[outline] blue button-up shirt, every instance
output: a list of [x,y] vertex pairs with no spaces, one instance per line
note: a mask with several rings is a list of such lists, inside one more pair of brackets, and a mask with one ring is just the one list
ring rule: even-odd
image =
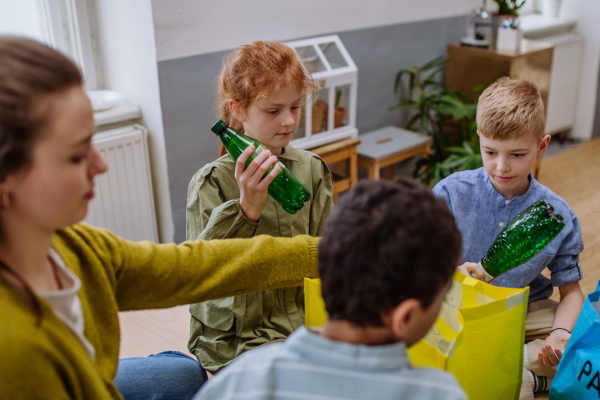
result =
[[285,342],[262,346],[243,354],[204,385],[193,400],[269,399],[296,400],[300,399],[331,400],[387,400],[410,399],[437,400],[467,400],[466,395],[452,374],[437,369],[412,367],[404,343],[375,346],[357,345],[339,341],[328,340],[302,327],[289,336]]
[[[493,187],[488,174],[483,167],[479,169],[454,173],[437,184],[433,190],[434,194],[444,199],[453,215],[463,238],[462,255],[461,264],[465,262],[479,262],[484,256],[503,227],[524,210],[538,200],[543,200],[553,205],[555,212],[564,216],[565,226],[555,239],[538,255],[526,263],[500,276],[492,281],[493,285],[504,287],[519,288],[530,286],[530,302],[549,297],[553,291],[553,286],[560,286],[582,280],[582,273],[579,264],[579,255],[583,250],[583,243],[578,219],[571,207],[559,196],[538,182],[530,174],[530,185],[528,191],[523,195],[509,200],[505,198]],[[551,272],[551,279],[547,279],[541,273],[547,266]]]

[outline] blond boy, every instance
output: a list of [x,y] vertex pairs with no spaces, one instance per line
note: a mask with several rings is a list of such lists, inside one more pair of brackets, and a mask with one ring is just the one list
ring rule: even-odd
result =
[[[458,270],[466,274],[473,272],[482,280],[483,272],[478,264],[504,225],[533,203],[541,199],[553,205],[556,212],[563,215],[566,226],[550,245],[530,261],[502,275],[493,281],[493,285],[505,287],[530,287],[529,309],[526,328],[525,370],[521,394],[522,399],[533,398],[533,392],[548,389],[585,299],[578,282],[583,278],[578,259],[583,247],[578,219],[571,207],[560,197],[534,179],[531,172],[537,159],[541,159],[548,147],[550,136],[544,135],[545,119],[543,102],[535,85],[526,81],[501,78],[486,89],[480,97],[477,113],[477,122],[484,167],[477,170],[458,172],[438,183],[433,190],[436,195],[444,198],[455,218],[463,237],[462,260]],[[549,300],[554,288],[558,286],[561,298],[559,303]],[[550,280],[541,274],[546,267],[551,271]]]

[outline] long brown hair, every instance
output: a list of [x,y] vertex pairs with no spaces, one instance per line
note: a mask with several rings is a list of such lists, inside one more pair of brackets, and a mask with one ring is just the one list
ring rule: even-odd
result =
[[[82,75],[77,66],[65,56],[50,48],[33,40],[8,36],[0,36],[0,182],[5,180],[8,175],[20,170],[30,163],[33,146],[40,135],[49,113],[48,109],[52,102],[46,101],[48,96],[82,84],[83,80]],[[5,271],[20,284],[16,286],[0,274],[4,283],[13,288],[36,315],[38,325],[42,316],[41,305],[33,290],[19,274],[0,260],[0,269]]]

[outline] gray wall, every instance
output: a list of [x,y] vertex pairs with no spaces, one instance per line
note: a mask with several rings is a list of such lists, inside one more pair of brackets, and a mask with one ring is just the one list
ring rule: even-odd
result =
[[[175,242],[185,241],[185,221],[187,186],[194,173],[207,163],[212,161],[218,156],[218,139],[208,130],[215,119],[214,104],[217,77],[226,51],[158,62],[159,79],[172,207],[175,226]],[[357,129],[362,133],[388,125],[401,125],[405,122],[400,113],[386,110],[396,102],[393,91],[394,78],[399,69],[422,64],[445,53],[447,44],[459,40],[464,33],[465,17],[447,18],[342,32],[337,33],[358,67],[358,90]]]
[[600,67],[598,72],[599,76],[598,81],[597,95],[595,111],[595,115],[594,122],[592,130],[592,138],[595,138],[600,137]]

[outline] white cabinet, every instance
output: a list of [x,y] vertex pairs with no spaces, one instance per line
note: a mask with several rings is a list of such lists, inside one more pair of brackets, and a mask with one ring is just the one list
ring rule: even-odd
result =
[[583,39],[578,33],[571,33],[562,35],[550,37],[546,37],[541,40],[555,44],[553,57],[551,79],[548,98],[546,125],[546,134],[552,134],[568,130],[574,127],[577,104],[580,74],[583,50]]
[[577,108],[577,100],[579,96],[580,76],[583,52],[583,37],[578,33],[574,31],[577,23],[574,19],[560,18],[546,18],[539,14],[533,14],[521,17],[521,27],[526,38],[538,40],[553,44],[554,48],[551,77],[547,104],[546,133],[552,134],[569,130],[574,127]]

